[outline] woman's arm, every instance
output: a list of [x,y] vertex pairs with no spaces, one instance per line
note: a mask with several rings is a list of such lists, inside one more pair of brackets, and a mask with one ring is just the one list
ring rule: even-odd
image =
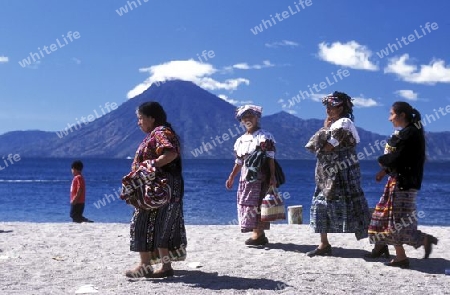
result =
[[338,146],[354,146],[361,141],[360,139],[353,121],[347,118],[341,118],[329,126],[327,133],[327,142],[322,148],[323,151],[327,152],[331,151]]
[[388,142],[390,146],[394,147],[393,150],[386,154],[382,155],[377,159],[379,163],[383,168],[391,170],[396,170],[401,163],[409,162],[407,161],[409,160],[415,161],[416,159],[408,159],[408,153],[407,149],[414,145],[411,141],[411,134],[410,130],[405,130],[405,129],[401,131],[401,136],[397,135],[393,135]]
[[269,162],[270,176],[269,185],[271,186],[275,186],[276,188],[277,183],[275,175],[275,163],[274,158],[269,158]]
[[384,177],[387,173],[385,169],[382,169],[377,173],[375,178],[377,182],[380,182]]
[[332,151],[334,148],[334,146],[328,142],[323,146],[322,151],[329,152],[327,151]]
[[231,189],[233,185],[234,181],[234,180],[236,176],[239,172],[242,166],[241,164],[234,163],[236,164],[233,167],[232,171],[229,176],[225,184],[227,189]]
[[159,158],[154,159],[154,166],[157,167],[161,167],[168,164],[174,160],[178,157],[178,153],[174,150],[165,150],[163,154],[158,157]]

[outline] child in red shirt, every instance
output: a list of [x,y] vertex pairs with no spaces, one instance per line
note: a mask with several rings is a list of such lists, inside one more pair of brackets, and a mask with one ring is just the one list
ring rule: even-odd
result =
[[85,222],[94,222],[82,216],[83,215],[85,204],[85,182],[84,178],[82,174],[83,164],[81,161],[77,160],[72,163],[71,170],[74,177],[72,181],[70,193],[70,201],[71,205],[70,216],[74,222],[78,223]]

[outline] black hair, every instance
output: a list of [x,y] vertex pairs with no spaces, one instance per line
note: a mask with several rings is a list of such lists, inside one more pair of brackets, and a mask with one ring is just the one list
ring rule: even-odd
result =
[[73,162],[71,166],[71,168],[76,170],[81,171],[83,170],[83,165],[82,161],[78,160],[77,160]]
[[167,117],[166,113],[161,105],[157,102],[153,101],[143,103],[138,107],[137,111],[138,113],[146,116],[147,117],[151,117],[155,119],[155,126],[164,126],[171,127],[171,126],[167,121]]
[[343,102],[342,106],[343,106],[342,116],[350,119],[354,122],[353,107],[352,98],[347,94],[343,92],[334,91],[332,95],[333,96],[340,98]]
[[[409,103],[402,101],[398,101],[393,103],[392,108],[395,113],[395,114],[400,115],[401,113],[405,113],[405,119],[408,123],[412,123],[418,125],[421,120],[421,115],[419,111],[412,107]],[[423,132],[423,128],[419,128],[422,129]]]

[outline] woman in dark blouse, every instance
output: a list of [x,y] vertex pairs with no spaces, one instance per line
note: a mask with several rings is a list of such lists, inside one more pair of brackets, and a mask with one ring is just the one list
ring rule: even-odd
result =
[[437,245],[438,239],[417,229],[418,218],[422,218],[421,213],[416,211],[416,197],[422,183],[425,158],[425,138],[420,113],[406,102],[395,102],[391,109],[389,119],[395,128],[400,128],[400,131],[396,131],[388,141],[385,150],[385,154],[377,158],[382,170],[376,174],[376,181],[381,181],[385,175],[389,175],[383,194],[373,213],[368,232],[371,243],[375,243],[375,247],[367,257],[376,258],[383,255],[389,257],[388,245],[394,245],[397,256],[385,265],[409,269],[409,261],[402,244],[410,245],[416,248],[424,245],[425,253],[424,258],[428,258],[432,250],[432,244]]

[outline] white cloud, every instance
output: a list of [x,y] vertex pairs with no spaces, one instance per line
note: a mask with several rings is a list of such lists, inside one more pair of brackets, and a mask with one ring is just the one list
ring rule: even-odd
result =
[[401,56],[389,59],[389,63],[384,70],[384,73],[391,73],[396,75],[404,81],[413,83],[422,84],[428,84],[433,85],[437,83],[450,83],[450,65],[445,65],[445,61],[437,59],[432,61],[427,65],[420,65],[420,70],[418,70],[418,66],[410,62],[409,54],[405,54]]
[[344,66],[354,69],[358,69],[374,71],[378,70],[378,66],[374,64],[369,60],[372,55],[372,53],[366,46],[358,44],[356,41],[350,41],[346,43],[336,42],[329,45],[323,42],[319,44],[319,58],[325,61],[329,62],[333,64]]
[[252,104],[253,102],[252,100],[242,101],[241,101],[234,99],[231,98],[226,95],[222,94],[221,93],[218,97],[230,103],[231,104],[236,106],[248,104]]
[[260,65],[259,64],[253,65],[249,65],[246,63],[241,63],[233,65],[232,68],[237,69],[243,70],[258,69],[266,68],[275,66],[270,62],[271,61],[266,60],[262,62],[264,63]]
[[237,88],[240,84],[244,84],[249,85],[250,83],[251,82],[247,79],[243,78],[232,79],[228,79],[223,82],[220,82],[213,79],[209,77],[203,77],[199,79],[197,80],[199,81],[191,81],[203,88],[209,90],[213,90],[222,89],[232,91],[237,89]]
[[406,100],[417,101],[418,99],[418,94],[416,93],[412,90],[400,90],[393,92],[403,98],[408,99]]
[[142,93],[151,86],[154,82],[179,79],[181,80],[190,81],[205,89],[212,90],[222,89],[231,91],[236,89],[241,84],[249,85],[250,81],[243,78],[229,79],[222,82],[214,80],[210,76],[218,71],[211,65],[206,63],[202,63],[192,59],[186,60],[170,61],[166,63],[152,66],[148,68],[143,68],[138,71],[150,74],[150,77],[136,86],[127,93],[127,97],[131,98]]
[[236,64],[232,66],[233,68],[237,69],[246,70],[250,69],[250,66],[246,63],[238,63],[240,64]]
[[367,98],[356,97],[355,99],[354,97],[353,103],[355,107],[370,107],[379,106],[378,102],[371,98]]
[[78,65],[81,64],[81,60],[80,60],[77,58],[73,57],[72,60],[73,61]]
[[311,100],[312,100],[316,102],[322,102],[322,98],[328,95],[330,95],[328,94],[330,93],[324,94],[315,93],[310,96]]
[[299,46],[299,44],[293,41],[285,40],[281,40],[283,41],[279,41],[270,43],[266,43],[265,46],[269,48],[277,48],[282,46],[286,46],[295,47]]
[[9,61],[9,58],[5,56],[0,56],[0,63],[5,63]]
[[293,115],[297,114],[297,111],[290,109],[286,111],[288,113]]

